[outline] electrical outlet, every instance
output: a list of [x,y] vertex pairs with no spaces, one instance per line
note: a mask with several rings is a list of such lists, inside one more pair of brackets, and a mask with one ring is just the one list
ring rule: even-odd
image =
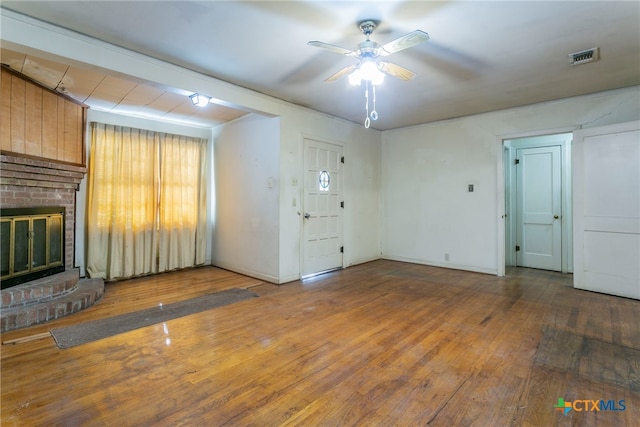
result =
[[445,261],[449,261],[450,260],[450,256],[449,253],[445,253],[444,255],[444,259]]
[[469,184],[468,187],[468,192],[474,192],[474,186],[473,184]]

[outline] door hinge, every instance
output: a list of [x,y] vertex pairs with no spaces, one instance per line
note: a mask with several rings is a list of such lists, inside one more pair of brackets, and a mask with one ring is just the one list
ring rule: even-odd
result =
[[520,160],[519,159],[515,159],[515,162],[514,162],[517,166],[520,162]]
[[340,207],[343,208],[344,208],[344,201],[341,201],[340,203]]
[[344,253],[344,246],[341,246],[340,248],[340,252],[343,253]]
[[520,251],[520,246],[518,245],[515,246],[515,251]]
[[344,164],[345,162],[345,158],[343,155],[340,160],[342,161],[340,162]]

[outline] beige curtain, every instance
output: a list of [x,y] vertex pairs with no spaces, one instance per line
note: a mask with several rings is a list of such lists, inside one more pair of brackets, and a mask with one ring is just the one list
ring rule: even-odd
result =
[[206,140],[168,134],[160,134],[161,177],[159,215],[159,272],[196,265],[204,263],[206,243],[205,237],[206,217],[206,165]]
[[107,279],[126,278],[204,263],[206,215],[205,164],[206,140],[91,122],[91,145],[89,163],[87,213],[87,272],[90,276]]

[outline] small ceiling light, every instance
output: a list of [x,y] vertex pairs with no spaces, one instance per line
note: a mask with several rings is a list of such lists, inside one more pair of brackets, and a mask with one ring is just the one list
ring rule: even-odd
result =
[[210,103],[211,97],[210,97],[196,93],[193,94],[189,96],[193,104],[200,107],[204,107],[208,105]]

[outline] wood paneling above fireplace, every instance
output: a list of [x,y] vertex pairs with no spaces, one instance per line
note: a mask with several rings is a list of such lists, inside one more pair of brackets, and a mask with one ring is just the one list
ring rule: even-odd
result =
[[0,82],[1,100],[0,144],[2,153],[50,160],[75,165],[86,166],[84,139],[84,133],[86,118],[86,106],[64,95],[43,86],[3,65]]

